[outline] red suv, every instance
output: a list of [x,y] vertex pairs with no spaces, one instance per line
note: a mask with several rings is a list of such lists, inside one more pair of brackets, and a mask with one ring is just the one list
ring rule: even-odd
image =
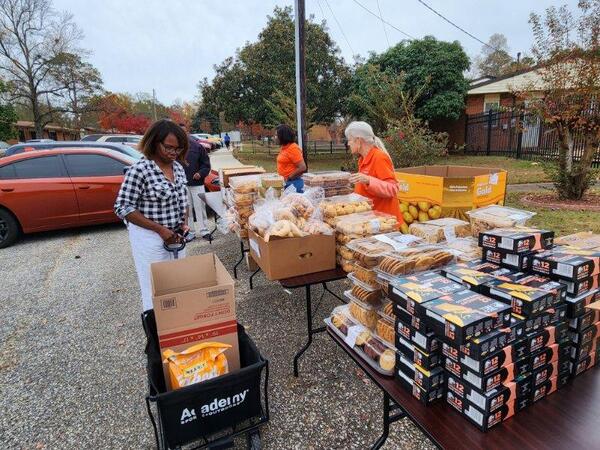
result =
[[65,228],[113,222],[119,221],[112,209],[126,170],[136,159],[124,154],[111,150],[86,147],[45,150],[22,153],[0,159],[0,248],[6,247],[15,242],[20,233],[30,233]]

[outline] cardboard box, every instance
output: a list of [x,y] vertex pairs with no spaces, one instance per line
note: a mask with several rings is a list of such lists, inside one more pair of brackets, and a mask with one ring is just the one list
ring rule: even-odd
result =
[[578,317],[582,315],[586,312],[586,307],[600,300],[600,289],[595,289],[595,290],[587,292],[577,297],[567,297],[566,301],[567,307],[567,318],[573,318]]
[[523,275],[516,278],[518,284],[524,285],[541,289],[552,293],[553,296],[552,307],[563,303],[567,296],[567,286],[562,282],[554,281],[546,277],[538,275],[521,274]]
[[441,269],[440,273],[451,280],[462,284],[467,288],[476,292],[481,292],[481,287],[488,282],[499,278],[502,279],[506,275],[514,273],[511,270],[503,268],[496,264],[487,262],[473,261],[472,262],[460,263],[444,267]]
[[528,334],[524,339],[526,347],[526,351],[530,353],[534,353],[546,347],[556,343],[561,344],[567,343],[570,339],[568,324],[567,323],[563,323],[547,327],[540,331]]
[[[178,352],[203,341],[218,341],[232,346],[225,352],[230,372],[238,370],[240,365],[234,290],[234,281],[216,255],[211,253],[175,260],[155,263],[151,264],[151,274],[154,310],[161,353],[168,348]],[[168,381],[167,364],[164,364],[165,376]]]
[[493,263],[512,270],[528,272],[531,265],[532,258],[535,252],[519,253],[520,254],[510,253],[506,253],[496,250],[484,249],[482,251],[482,260]]
[[559,344],[552,344],[552,345],[542,349],[530,355],[532,366],[532,370],[536,370],[544,366],[544,365],[552,363],[559,360],[559,351],[563,351],[563,358],[570,356],[568,352],[569,346],[565,345],[559,346]]
[[575,362],[579,362],[583,360],[595,352],[600,344],[600,338],[596,338],[591,340],[584,344],[573,345],[567,346],[569,351],[568,355],[571,360]]
[[[477,374],[482,375],[486,375],[515,363],[522,361],[529,357],[515,354],[513,346],[508,346],[486,357],[479,359],[475,359],[463,354],[460,357],[460,363],[465,367]],[[517,376],[528,371],[531,370],[531,364],[528,365],[526,362],[522,362],[519,367],[523,367],[524,372],[520,370],[517,371]]]
[[598,351],[590,354],[587,357],[580,361],[571,361],[570,365],[570,369],[572,376],[577,376],[592,367],[596,365],[599,355]]
[[533,379],[527,370],[531,362],[526,359],[510,365],[486,375],[480,375],[461,365],[462,373],[462,379],[469,383],[482,392],[489,392],[503,384],[506,384],[515,381],[517,388],[517,397],[521,397],[527,395],[531,392]]
[[295,238],[283,238],[273,237],[266,243],[255,231],[249,230],[249,238],[250,254],[269,280],[276,280],[334,269],[336,264],[335,235],[311,235]]
[[388,291],[388,295],[390,299],[411,314],[421,319],[425,318],[425,313],[422,304],[444,295],[459,291],[464,290],[463,286],[435,272],[424,272],[409,276],[403,276],[392,282]]
[[468,340],[506,325],[510,325],[510,306],[471,291],[461,291],[432,300],[423,305],[426,311],[426,322],[439,336],[443,336],[448,342],[460,345],[465,344]]
[[397,318],[405,324],[411,327],[424,334],[430,333],[432,330],[426,325],[425,321],[411,314],[403,308],[396,304],[394,304],[394,312]]
[[508,386],[502,385],[497,388],[485,393],[476,389],[471,385],[458,377],[451,375],[447,375],[447,388],[460,398],[465,399],[479,408],[483,413],[490,413],[499,409],[509,401],[516,398],[512,391]]
[[537,250],[547,249],[553,246],[554,235],[553,231],[535,229],[522,227],[513,229],[498,229],[485,231],[480,233],[478,238],[479,246],[483,248],[508,253],[525,253]]
[[395,340],[395,346],[399,353],[403,354],[407,359],[412,361],[416,364],[427,370],[430,370],[441,365],[442,361],[441,355],[438,350],[428,353],[424,351],[402,336],[396,335]]
[[570,281],[564,280],[560,282],[565,285],[567,294],[572,297],[576,297],[585,293],[596,289],[599,287],[600,275],[597,275],[579,280],[574,281]]
[[441,345],[434,332],[429,332],[425,333],[421,332],[407,324],[397,318],[396,323],[396,337],[401,336],[426,353],[433,353],[441,349]]
[[401,372],[413,379],[414,383],[426,392],[442,387],[443,387],[445,379],[445,372],[442,367],[437,367],[430,370],[427,370],[418,365],[401,353],[396,353],[396,372]]
[[570,334],[571,342],[576,345],[583,345],[595,339],[600,333],[600,322],[596,322],[587,328],[578,332],[571,331]]
[[457,218],[468,221],[465,212],[475,208],[495,204],[504,204],[507,172],[501,169],[461,166],[419,166],[402,169],[395,174],[400,188],[397,197],[401,202],[410,203],[425,202],[431,207],[437,205],[441,206],[441,216]]
[[229,179],[232,177],[246,175],[260,174],[265,173],[265,169],[261,167],[250,165],[245,166],[232,168],[223,168],[219,169],[219,176],[220,184],[222,189],[229,187]]
[[600,274],[600,251],[594,251],[582,250],[561,246],[546,251],[538,253],[532,256],[531,265],[531,270],[535,273],[551,276],[553,278],[574,281],[581,280]]
[[493,280],[484,285],[485,294],[509,305],[511,305],[513,313],[527,317],[535,316],[541,313],[553,304],[555,295],[551,292],[523,284],[518,281],[512,283],[500,280]]
[[528,318],[523,316],[518,315],[513,313],[513,316],[522,319],[524,322],[524,333],[527,334],[535,332],[543,328],[545,328],[551,325],[551,322],[554,315],[554,310],[550,311],[545,311],[538,315],[533,317]]
[[[531,396],[532,404],[543,398],[555,392],[558,388],[558,376],[553,376],[535,388]],[[565,383],[563,380],[563,386]]]
[[[480,359],[508,345],[513,345],[516,347],[525,335],[525,327],[526,321],[512,314],[510,326],[501,328],[472,339],[459,348],[460,352],[475,359]],[[524,349],[517,352],[518,358],[522,357],[521,351],[524,351]]]
[[552,362],[533,371],[532,376],[533,374],[533,383],[534,389],[538,387],[548,380],[552,377],[556,377],[558,374],[558,360]]
[[400,370],[395,370],[395,378],[399,383],[402,386],[407,390],[411,392],[413,396],[426,406],[444,397],[445,390],[443,386],[429,391],[426,391],[418,386],[414,381],[414,379]]
[[569,320],[569,328],[574,331],[579,332],[595,323],[600,321],[600,311],[596,310],[588,310],[582,315],[578,317]]

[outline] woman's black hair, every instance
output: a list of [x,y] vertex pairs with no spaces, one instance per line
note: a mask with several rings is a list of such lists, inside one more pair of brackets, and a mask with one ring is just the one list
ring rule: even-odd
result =
[[158,145],[164,141],[168,135],[172,133],[177,138],[179,147],[184,150],[178,155],[177,160],[181,162],[185,161],[185,160],[189,145],[187,136],[185,132],[181,127],[171,120],[167,119],[160,119],[153,123],[148,129],[144,135],[139,145],[141,151],[147,159],[152,159],[158,150]]
[[285,145],[295,142],[296,134],[294,130],[286,124],[281,124],[276,127],[276,132],[278,140],[280,145]]

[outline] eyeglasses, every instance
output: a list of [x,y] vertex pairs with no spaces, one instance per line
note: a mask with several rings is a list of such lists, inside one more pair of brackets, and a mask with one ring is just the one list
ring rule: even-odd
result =
[[165,143],[160,143],[165,152],[170,153],[180,154],[183,152],[183,148],[175,147],[168,145],[163,144]]

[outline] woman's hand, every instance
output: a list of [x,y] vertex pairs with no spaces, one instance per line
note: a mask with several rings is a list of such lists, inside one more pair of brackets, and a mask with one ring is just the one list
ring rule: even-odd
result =
[[367,185],[371,184],[370,183],[370,178],[369,176],[359,172],[359,173],[352,174],[349,179],[350,182],[354,184],[358,184],[359,183]]

